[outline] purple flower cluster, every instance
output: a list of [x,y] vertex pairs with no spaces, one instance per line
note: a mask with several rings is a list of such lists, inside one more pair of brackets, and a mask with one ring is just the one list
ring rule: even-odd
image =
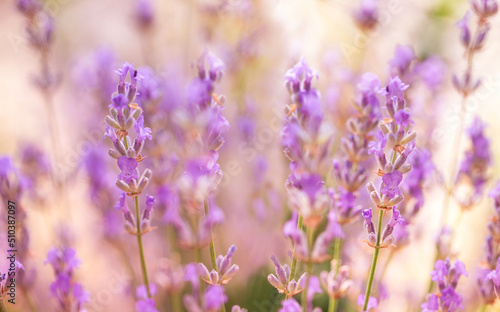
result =
[[[119,76],[119,82],[117,86],[117,91],[112,95],[109,107],[109,115],[105,117],[106,129],[103,139],[107,137],[111,139],[114,149],[109,149],[109,155],[117,160],[117,164],[121,171],[116,180],[116,186],[124,192],[115,206],[115,208],[120,210],[123,214],[125,222],[124,226],[129,233],[135,235],[139,233],[144,234],[150,230],[150,224],[154,199],[152,196],[147,195],[145,209],[138,215],[133,217],[126,203],[126,195],[134,198],[140,194],[149,183],[153,173],[150,169],[146,169],[141,173],[138,168],[138,164],[145,158],[141,155],[146,140],[152,140],[151,129],[144,126],[144,122],[143,111],[138,104],[134,102],[137,93],[138,83],[141,77],[134,68],[133,65],[125,62],[117,72]],[[133,126],[136,136],[133,142],[129,134]],[[137,219],[139,219],[140,227],[137,229]],[[125,81],[129,75],[130,82]]]
[[[24,269],[23,265],[18,261],[14,261],[16,262],[10,262],[9,264],[9,268],[5,270],[5,272],[0,271],[0,302],[1,300],[3,305],[3,301],[7,298],[11,298],[10,294],[15,292],[15,288],[13,287],[9,276],[15,276],[16,272],[17,274],[20,269],[24,270]],[[15,287],[15,282],[14,285]]]
[[332,298],[339,299],[345,296],[347,292],[354,283],[349,279],[350,271],[350,267],[346,265],[343,265],[337,268],[337,265],[333,259],[331,262],[331,270],[328,272],[323,270],[320,275],[321,286],[325,289],[329,297]]
[[206,283],[213,285],[224,285],[228,283],[237,273],[239,269],[238,265],[231,265],[231,255],[236,251],[236,246],[232,245],[225,256],[219,255],[216,260],[216,268],[209,272],[207,268],[203,263],[199,263],[199,269],[201,277]]
[[48,252],[45,264],[50,264],[52,267],[56,275],[56,279],[50,286],[50,290],[52,295],[57,298],[61,311],[85,311],[84,306],[85,303],[90,301],[89,293],[85,291],[82,285],[75,280],[74,271],[80,265],[80,261],[76,256],[76,252],[73,248],[67,247],[57,248],[55,247]]
[[365,73],[362,77],[357,86],[357,94],[355,102],[355,107],[357,114],[348,119],[346,124],[349,131],[349,136],[341,138],[341,149],[345,156],[343,161],[333,160],[333,174],[340,187],[338,194],[330,193],[337,209],[339,223],[342,224],[350,223],[358,218],[363,207],[355,203],[358,196],[357,192],[365,183],[367,179],[367,173],[365,168],[360,164],[369,158],[371,147],[369,141],[374,129],[376,128],[381,118],[380,99],[380,95],[383,91],[378,77],[370,73]]
[[288,297],[291,297],[303,291],[304,289],[305,281],[307,278],[307,273],[303,273],[297,281],[291,276],[291,269],[287,264],[281,265],[279,263],[275,256],[270,256],[275,266],[275,274],[269,274],[268,279],[269,283],[276,288],[279,292],[284,294]]
[[484,264],[479,269],[477,273],[477,281],[482,298],[487,305],[494,303],[500,292],[500,277],[499,273],[500,269],[500,181],[489,194],[494,200],[494,213],[487,226],[488,230],[485,247],[486,253]]
[[202,294],[202,296],[198,295],[200,290],[198,269],[195,264],[190,264],[186,266],[186,280],[191,282],[193,290],[193,295],[187,294],[183,297],[184,305],[188,312],[216,312],[220,310],[228,299],[224,291],[224,288],[220,285],[209,285]]
[[286,106],[285,113],[285,125],[282,130],[281,137],[281,143],[284,148],[285,155],[293,162],[290,165],[292,172],[298,175],[302,173],[321,174],[329,167],[328,154],[333,130],[328,123],[324,122],[324,116],[319,91],[312,87],[312,79],[318,75],[308,66],[303,57],[295,66],[287,71],[285,75],[285,84],[291,96],[291,100],[292,104]]
[[463,298],[456,290],[459,278],[463,275],[468,276],[465,266],[461,261],[455,260],[454,264],[452,265],[448,257],[446,260],[437,260],[435,264],[435,270],[431,272],[432,280],[439,286],[439,294],[431,294],[427,295],[426,302],[421,305],[422,312],[443,311],[453,312],[463,308],[462,304]]
[[229,123],[222,114],[223,110],[224,97],[218,95],[214,92],[223,75],[224,63],[212,53],[205,51],[197,63],[198,76],[191,81],[188,86],[188,92],[185,104],[176,108],[172,113],[176,118],[173,122],[173,130],[174,137],[182,148],[176,152],[183,156],[177,161],[178,157],[174,155],[166,161],[174,160],[183,173],[179,175],[167,173],[167,177],[157,191],[157,195],[165,207],[165,221],[174,227],[180,247],[193,249],[201,248],[207,245],[211,238],[211,232],[214,226],[223,222],[224,215],[221,209],[215,204],[213,197],[222,177],[222,172],[217,161],[219,156],[218,151],[224,143],[223,135],[229,128]]
[[464,209],[469,208],[475,204],[480,199],[485,185],[488,180],[488,170],[492,162],[491,160],[490,145],[489,139],[484,135],[485,124],[478,118],[476,118],[468,131],[471,142],[471,148],[465,152],[465,156],[460,167],[457,179],[462,179],[467,181],[467,182],[474,190],[473,195],[466,198],[460,199],[461,205]]
[[453,83],[456,89],[465,97],[475,91],[480,84],[480,81],[472,78],[472,67],[471,63],[473,54],[479,51],[483,48],[486,41],[486,37],[491,27],[488,20],[498,12],[498,3],[494,0],[473,0],[471,3],[473,13],[476,15],[477,21],[477,25],[474,34],[472,34],[469,26],[469,22],[471,17],[471,12],[467,11],[463,18],[456,23],[456,25],[460,32],[460,41],[465,49],[465,52],[468,62],[466,70],[462,77],[455,75],[453,77]]
[[353,14],[353,18],[356,23],[362,30],[367,31],[373,30],[377,25],[378,23],[377,0],[361,0],[360,6]]

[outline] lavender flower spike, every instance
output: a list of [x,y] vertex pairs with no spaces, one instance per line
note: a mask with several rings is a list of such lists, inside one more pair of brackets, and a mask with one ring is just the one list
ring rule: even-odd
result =
[[74,269],[78,267],[81,261],[76,256],[76,252],[73,248],[63,247],[61,249],[57,248],[54,248],[49,251],[45,263],[51,265],[56,275],[56,279],[50,286],[50,290],[53,296],[57,298],[60,308],[64,311],[85,311],[83,305],[90,300],[88,292],[84,291],[82,286],[74,280]]
[[456,292],[456,288],[458,283],[459,278],[463,275],[467,276],[467,273],[465,269],[465,265],[459,260],[455,260],[453,266],[448,258],[445,261],[439,260],[435,262],[435,270],[431,272],[432,280],[438,284],[440,295],[432,294],[427,295],[427,301],[421,305],[422,311],[443,311],[454,312],[459,309],[463,309],[462,303],[463,299],[461,295]]
[[275,256],[270,256],[275,266],[276,275],[272,274],[268,274],[268,280],[270,284],[276,288],[279,292],[291,297],[303,291],[304,290],[305,280],[307,277],[307,273],[303,273],[300,277],[298,281],[290,280],[290,275],[291,271],[289,266],[287,264],[281,265],[279,263]]
[[205,265],[202,263],[198,263],[200,274],[202,279],[209,284],[216,285],[224,285],[228,283],[236,274],[239,270],[239,266],[235,264],[231,265],[231,257],[236,249],[236,245],[232,245],[225,256],[219,255],[216,260],[217,268],[209,272]]

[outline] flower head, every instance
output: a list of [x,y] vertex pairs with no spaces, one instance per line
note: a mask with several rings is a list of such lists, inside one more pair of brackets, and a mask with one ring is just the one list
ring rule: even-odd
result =
[[383,186],[381,190],[381,194],[388,196],[389,198],[393,198],[397,195],[401,195],[402,191],[399,189],[399,185],[404,177],[400,171],[394,171],[391,173],[386,173],[382,178],[382,180]]
[[132,179],[138,180],[138,174],[136,168],[137,170],[138,162],[133,158],[129,158],[125,156],[122,156],[118,158],[118,165],[121,170],[121,172],[118,177],[119,180],[123,180],[126,184],[131,183]]
[[236,245],[232,245],[225,256],[219,255],[216,260],[217,268],[209,272],[205,265],[202,263],[199,264],[200,274],[202,279],[206,282],[213,285],[224,285],[228,283],[236,274],[239,270],[239,268],[236,264],[231,265],[231,257],[236,249]]

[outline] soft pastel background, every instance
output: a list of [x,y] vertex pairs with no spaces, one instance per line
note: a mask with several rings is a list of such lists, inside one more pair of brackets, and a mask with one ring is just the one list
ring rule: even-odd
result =
[[[226,214],[226,222],[215,230],[217,251],[222,254],[232,243],[239,247],[232,260],[240,266],[240,271],[227,288],[231,303],[242,305],[250,311],[268,311],[270,302],[279,298],[276,291],[266,284],[266,276],[274,270],[269,258],[272,253],[284,261],[291,244],[282,236],[281,229],[287,215],[282,206],[286,201],[284,183],[288,174],[288,161],[283,157],[279,142],[282,108],[289,101],[282,76],[302,55],[319,74],[318,87],[339,137],[346,133],[343,124],[352,111],[349,107],[353,101],[352,75],[368,71],[375,73],[384,81],[388,77],[387,62],[392,57],[397,44],[411,44],[420,59],[432,54],[441,56],[447,65],[445,87],[420,114],[415,127],[426,127],[425,116],[434,116],[438,122],[433,128],[421,130],[434,148],[433,161],[448,178],[452,142],[456,134],[460,97],[450,84],[451,75],[464,69],[464,63],[455,23],[464,13],[468,5],[466,1],[418,1],[380,0],[381,27],[368,36],[355,27],[351,15],[358,1],[287,1],[283,0],[251,1],[240,0],[214,1],[156,1],[154,27],[146,34],[138,28],[134,19],[135,2],[131,0],[48,0],[46,6],[56,19],[55,40],[50,57],[51,67],[62,79],[55,98],[55,115],[48,119],[40,94],[32,87],[32,77],[38,70],[38,55],[31,50],[26,41],[23,18],[17,13],[13,1],[1,0],[0,5],[0,91],[2,95],[0,125],[0,154],[12,155],[17,164],[22,143],[31,142],[39,146],[71,176],[62,194],[54,191],[47,179],[38,190],[43,202],[27,199],[23,202],[31,235],[29,265],[37,268],[34,302],[40,311],[53,311],[56,300],[50,296],[48,285],[53,278],[53,271],[43,263],[49,248],[58,244],[61,235],[68,238],[77,251],[82,264],[75,274],[91,294],[91,303],[87,304],[88,311],[133,311],[133,297],[127,287],[128,277],[119,253],[101,238],[103,222],[88,200],[87,176],[79,169],[80,160],[89,152],[89,146],[106,145],[100,140],[104,129],[102,110],[96,110],[85,81],[84,68],[92,63],[92,55],[98,49],[108,49],[114,53],[113,68],[118,68],[123,61],[133,62],[137,67],[149,65],[159,77],[178,78],[182,83],[196,74],[191,65],[206,47],[226,62],[228,70],[218,91],[226,96],[225,114],[232,125],[221,153],[220,163],[225,175],[217,195],[217,201]],[[443,193],[435,177],[426,191],[426,205],[410,230],[412,242],[395,255],[384,280],[391,297],[382,303],[379,311],[406,311],[408,303],[424,296],[432,264],[434,243]],[[484,77],[484,84],[467,104],[466,125],[478,114],[487,124],[494,160],[500,151],[498,109],[500,82],[498,55],[500,48],[500,20],[494,17],[488,43],[475,60],[474,71]],[[474,269],[482,259],[486,223],[492,211],[491,199],[485,199],[461,219],[454,244],[469,271],[469,278],[462,282],[459,288],[465,297],[467,311],[473,311],[477,298]],[[250,205],[257,157],[267,157],[266,187],[275,190],[278,204],[267,208],[263,218],[258,218]],[[347,249],[351,255],[353,276],[363,281],[371,260],[372,250],[359,241],[365,238],[361,235],[349,240]],[[163,228],[144,238],[150,273],[154,281],[159,258],[166,256]],[[253,137],[244,140],[238,130],[238,118],[247,103],[253,103],[256,126]],[[139,274],[135,240],[123,233],[131,263]],[[55,153],[50,145],[49,122],[55,123],[62,149]],[[357,282],[348,297],[353,301],[364,288]],[[500,174],[496,160],[491,173],[490,189]],[[13,311],[28,311],[20,292],[19,303]],[[380,264],[387,258],[388,250],[382,250]],[[451,224],[457,218],[452,204]],[[464,138],[462,149],[466,149],[469,143]],[[5,239],[0,234],[2,250]],[[362,227],[359,220],[353,227]],[[2,256],[0,267],[6,262]]]

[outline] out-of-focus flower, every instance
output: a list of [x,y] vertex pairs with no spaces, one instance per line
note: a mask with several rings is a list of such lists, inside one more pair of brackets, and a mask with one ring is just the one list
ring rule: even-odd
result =
[[[151,298],[148,298],[146,286],[145,285],[141,285],[139,286],[138,286],[136,291],[136,295],[139,300],[136,302],[135,307],[137,312],[159,312],[156,308],[155,300]],[[155,295],[157,291],[156,285],[154,284],[150,284],[149,287],[151,295]]]
[[154,9],[153,4],[151,0],[137,0],[136,3],[135,12],[135,16],[138,24],[140,28],[145,29],[150,28],[154,20]]
[[331,260],[331,270],[328,272],[323,270],[320,275],[320,279],[322,287],[326,290],[327,293],[330,298],[339,299],[345,296],[347,292],[353,283],[349,278],[350,270],[349,266],[345,265],[340,266],[336,274],[336,267],[337,265],[335,260]]
[[363,30],[373,30],[378,23],[377,4],[377,0],[361,0],[360,8],[355,11],[353,15],[355,21],[359,27]]
[[291,272],[290,268],[287,264],[281,265],[279,263],[275,256],[271,256],[272,261],[275,265],[275,269],[276,275],[272,274],[268,274],[268,280],[270,284],[276,288],[279,292],[291,297],[303,291],[307,277],[307,273],[303,273],[296,282],[295,279],[291,279]]
[[408,71],[412,62],[416,59],[415,53],[412,47],[410,46],[397,45],[395,50],[395,54],[393,58],[389,62],[391,76],[404,76]]
[[219,311],[224,304],[228,299],[224,292],[224,290],[221,286],[217,285],[208,286],[203,295],[202,302],[201,304],[196,301],[193,296],[189,295],[185,295],[183,299],[185,307],[189,312],[215,312]]
[[488,170],[491,164],[490,144],[489,140],[484,133],[485,124],[477,117],[472,125],[468,130],[468,133],[472,144],[470,149],[466,151],[464,159],[461,164],[457,179],[464,179],[474,190],[474,195],[467,198],[461,198],[459,199],[463,208],[468,208],[474,205],[480,198],[482,194],[484,186],[488,179]]
[[[368,312],[372,309],[376,309],[378,304],[378,302],[376,298],[374,297],[369,297],[368,301],[367,310],[363,311],[364,312]],[[357,299],[357,305],[359,305],[363,306],[365,300],[365,296],[364,294],[360,294]]]
[[427,301],[421,305],[422,311],[448,311],[453,312],[459,309],[463,309],[462,304],[462,296],[455,291],[458,283],[459,278],[463,275],[468,276],[465,266],[461,261],[455,260],[454,264],[452,265],[448,257],[446,260],[437,260],[435,264],[435,270],[431,272],[432,280],[437,283],[439,290],[439,295],[433,294],[429,294],[427,297]]
[[76,252],[73,248],[65,247],[60,248],[54,248],[49,251],[45,263],[51,265],[56,275],[56,280],[50,284],[50,290],[53,296],[56,297],[60,306],[63,311],[84,311],[83,305],[91,300],[88,292],[84,291],[81,285],[75,281],[73,274],[75,268],[79,267],[80,261],[76,256]]
[[329,207],[329,196],[320,175],[314,174],[306,174],[298,177],[292,173],[289,177],[285,184],[289,195],[289,200],[291,208],[299,212],[303,217],[305,226],[309,226],[316,229],[325,213]]
[[490,17],[496,14],[498,10],[498,5],[496,0],[475,0],[471,1],[472,8],[475,14],[479,16],[480,18],[485,19]]

